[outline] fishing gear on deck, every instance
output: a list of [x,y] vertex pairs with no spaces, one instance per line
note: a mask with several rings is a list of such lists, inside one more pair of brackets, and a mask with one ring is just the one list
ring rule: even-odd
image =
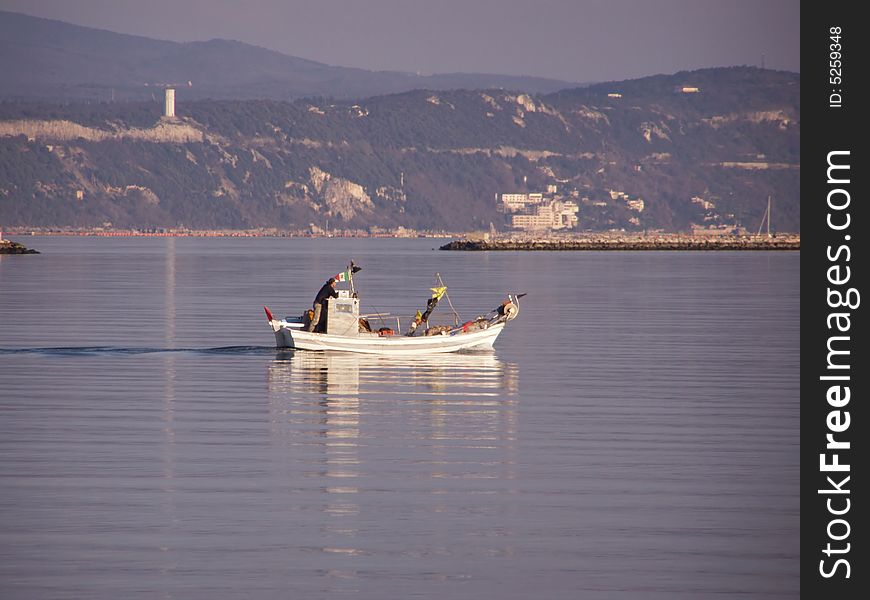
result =
[[509,294],[508,299],[491,312],[497,314],[499,318],[504,318],[504,320],[511,320],[517,316],[519,312],[519,299],[528,294],[524,293],[512,296]]
[[414,319],[411,323],[407,335],[413,335],[421,323],[426,323],[428,327],[428,318],[437,306],[440,299],[446,294],[447,286],[442,285],[440,286],[430,288],[432,295],[427,301],[427,306],[425,312],[422,313],[418,310],[415,315]]

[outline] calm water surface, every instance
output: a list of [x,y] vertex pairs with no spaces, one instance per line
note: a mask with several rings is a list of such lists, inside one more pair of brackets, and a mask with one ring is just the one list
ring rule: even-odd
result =
[[[0,257],[0,598],[19,598],[663,598],[795,598],[799,592],[799,253],[444,253],[433,240],[124,239],[52,237],[21,240],[44,254]],[[409,314],[424,307],[435,272],[441,272],[458,313],[466,320],[497,305],[508,292],[526,292],[520,317],[505,329],[493,352],[407,359],[276,351],[261,306],[281,314],[299,314],[328,275],[341,271],[351,258],[364,267],[356,280],[365,312]]]

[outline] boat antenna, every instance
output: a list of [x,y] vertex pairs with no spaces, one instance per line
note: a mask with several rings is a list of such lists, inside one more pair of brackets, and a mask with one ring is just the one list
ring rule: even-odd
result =
[[[458,325],[460,320],[459,316],[452,303],[449,297],[449,295],[445,290],[444,294],[453,313],[454,317],[454,325]],[[439,286],[446,287],[440,275],[441,274],[436,272],[436,277],[438,281]]]

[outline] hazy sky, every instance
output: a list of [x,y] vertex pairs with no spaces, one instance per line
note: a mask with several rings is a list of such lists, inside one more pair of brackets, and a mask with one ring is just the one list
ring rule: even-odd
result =
[[614,80],[714,66],[765,64],[769,68],[800,71],[799,0],[242,0],[0,0],[0,8],[92,27],[174,41],[194,41],[218,38],[233,39],[332,65],[358,67],[373,70],[397,70],[422,73],[477,72],[543,76],[578,82]]

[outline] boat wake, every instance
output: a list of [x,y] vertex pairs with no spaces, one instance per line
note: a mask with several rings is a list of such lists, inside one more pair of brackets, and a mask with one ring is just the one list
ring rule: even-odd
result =
[[82,356],[131,355],[166,353],[180,353],[234,355],[274,355],[275,348],[264,346],[233,346],[210,348],[168,348],[138,347],[134,348],[107,346],[76,346],[72,347],[11,348],[0,348],[0,355],[17,354],[31,354],[51,356]]

